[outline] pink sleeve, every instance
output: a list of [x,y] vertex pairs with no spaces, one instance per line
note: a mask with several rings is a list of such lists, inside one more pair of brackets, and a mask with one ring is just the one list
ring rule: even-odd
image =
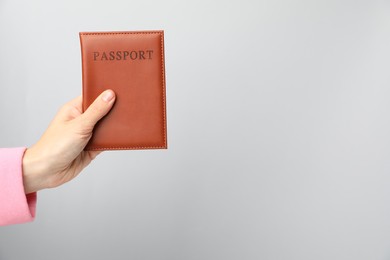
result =
[[35,216],[36,198],[37,194],[33,193],[26,195],[24,191],[22,169],[22,161],[26,148],[0,148],[0,225],[8,225],[29,222],[33,220]]

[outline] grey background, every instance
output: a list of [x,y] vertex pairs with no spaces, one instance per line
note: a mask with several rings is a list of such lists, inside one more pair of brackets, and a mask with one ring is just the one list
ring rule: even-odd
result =
[[346,0],[188,1],[169,0],[123,1],[52,1],[46,0],[24,1],[0,0],[0,147],[29,146],[37,141],[60,106],[81,93],[81,69],[78,31],[165,29],[166,51],[168,134],[169,150],[105,152],[75,180],[59,188],[39,192],[37,218],[33,223],[0,228],[0,259],[187,259],[263,259],[267,260],[338,259],[390,259],[390,2],[381,0],[351,1]]

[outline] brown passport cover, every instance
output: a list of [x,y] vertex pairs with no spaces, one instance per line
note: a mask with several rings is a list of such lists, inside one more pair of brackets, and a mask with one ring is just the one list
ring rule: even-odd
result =
[[93,136],[84,150],[108,150],[131,149],[167,149],[167,143],[165,83],[164,38],[164,31],[130,31],[128,32],[80,32],[82,63],[83,95],[83,112],[105,89],[112,89],[116,94],[116,101],[110,113],[95,125]]

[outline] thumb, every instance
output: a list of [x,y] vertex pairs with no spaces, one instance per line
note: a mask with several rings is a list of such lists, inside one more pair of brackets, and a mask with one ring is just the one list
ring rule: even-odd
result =
[[87,127],[93,129],[93,128],[97,122],[109,112],[113,105],[115,100],[115,93],[111,90],[106,90],[98,96],[95,100],[87,109],[83,114],[82,116],[82,120]]

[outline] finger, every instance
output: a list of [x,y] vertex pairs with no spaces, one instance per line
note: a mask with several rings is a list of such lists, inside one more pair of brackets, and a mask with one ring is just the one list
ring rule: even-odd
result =
[[73,107],[74,107],[80,111],[82,111],[82,97],[81,95],[77,97],[68,102],[69,105]]
[[100,154],[103,152],[101,151],[88,151],[90,159],[93,160]]
[[80,96],[76,98],[75,98],[64,105],[60,108],[58,112],[56,118],[55,116],[54,121],[65,121],[78,117],[81,113],[82,115],[82,97]]
[[85,126],[92,129],[97,122],[109,112],[113,105],[115,101],[115,93],[111,90],[106,90],[96,98],[94,102],[89,106],[80,119],[82,120]]
[[80,168],[78,171],[81,171],[91,163],[102,151],[83,151],[81,157],[81,163],[79,164]]

